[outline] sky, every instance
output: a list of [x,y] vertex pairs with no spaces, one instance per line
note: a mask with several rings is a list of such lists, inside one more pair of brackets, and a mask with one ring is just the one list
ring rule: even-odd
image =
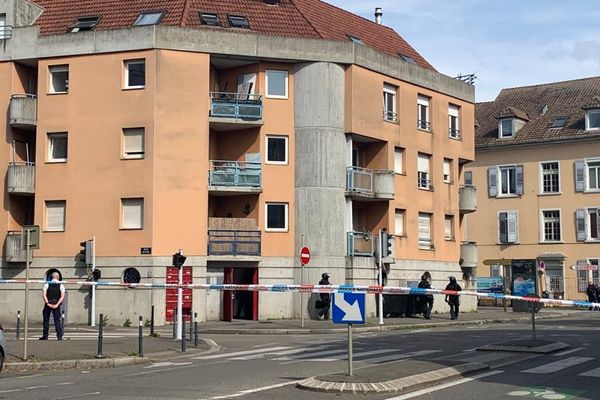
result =
[[325,1],[373,20],[375,7],[383,7],[383,24],[393,28],[440,72],[450,76],[475,73],[477,77],[476,84],[476,101],[492,101],[502,88],[522,86],[581,78],[600,75],[600,1],[596,0],[327,0]]

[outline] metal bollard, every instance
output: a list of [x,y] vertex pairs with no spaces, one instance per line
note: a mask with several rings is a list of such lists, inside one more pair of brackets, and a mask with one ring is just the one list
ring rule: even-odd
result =
[[16,338],[17,340],[20,339],[20,326],[21,314],[20,310],[18,310],[17,315],[16,333]]
[[182,322],[181,336],[182,334],[181,343],[181,350],[182,352],[186,352],[186,347],[185,328],[185,319],[183,315]]
[[190,318],[189,331],[189,335],[188,340],[191,342],[193,338],[193,313],[190,309]]
[[197,317],[197,313],[194,313],[194,347],[197,347],[198,345],[198,328]]
[[176,339],[177,337],[177,311],[178,310],[174,309],[173,314],[173,318],[172,322],[173,328],[173,339]]
[[138,346],[138,353],[140,357],[143,357],[144,356],[143,347],[143,317],[141,316],[139,316],[139,327]]
[[154,336],[154,314],[155,308],[154,304],[151,308],[151,312],[150,329],[150,336]]
[[98,333],[98,349],[97,353],[96,358],[103,358],[103,353],[102,355],[103,347],[102,349],[103,334],[104,320],[104,316],[101,312],[101,314],[99,314],[99,321],[98,328],[99,326]]

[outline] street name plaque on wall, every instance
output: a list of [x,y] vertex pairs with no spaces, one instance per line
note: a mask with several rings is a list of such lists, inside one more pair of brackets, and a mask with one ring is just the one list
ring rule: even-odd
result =
[[150,247],[142,247],[140,252],[142,256],[143,255],[151,255],[152,253],[152,248]]

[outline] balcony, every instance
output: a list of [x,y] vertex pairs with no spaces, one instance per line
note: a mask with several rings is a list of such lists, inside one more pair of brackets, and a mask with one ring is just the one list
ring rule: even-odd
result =
[[477,194],[476,187],[471,185],[465,185],[460,187],[459,192],[459,211],[463,214],[475,212],[477,208]]
[[9,125],[14,128],[27,129],[35,129],[37,124],[37,99],[35,95],[27,94],[16,94],[11,96],[9,110]]
[[358,167],[347,167],[347,176],[346,187],[347,195],[352,197],[357,200],[393,200],[395,195],[395,176],[393,171],[387,170],[374,170]]
[[263,113],[262,96],[257,94],[228,93],[222,92],[210,92],[211,104],[209,120],[210,128],[217,131],[228,131],[262,127],[263,123]]
[[6,237],[5,241],[4,254],[4,258],[6,262],[13,263],[17,263],[26,262],[26,250],[22,249],[22,237],[20,231],[8,231]]
[[427,131],[431,131],[431,123],[428,121],[419,119],[417,122],[417,128],[421,130]]
[[450,138],[455,139],[460,139],[461,131],[458,129],[453,128],[449,128],[449,133],[448,133]]
[[3,40],[10,39],[12,36],[13,27],[10,25],[0,25],[0,40]]
[[376,243],[376,235],[368,232],[362,232],[352,231],[347,233],[347,247],[348,253],[346,254],[350,257],[373,257],[374,255]]
[[384,108],[383,113],[383,117],[384,121],[395,123],[399,122],[398,121],[398,114],[395,112]]
[[466,241],[461,243],[460,253],[460,257],[462,261],[461,266],[463,268],[476,268],[478,263],[478,252],[477,247],[475,242],[468,242]]
[[213,193],[231,194],[240,193],[244,194],[251,193],[260,193],[262,190],[262,164],[258,162],[224,161],[219,160],[212,160],[210,163],[209,180],[209,191]]
[[231,256],[235,257],[244,256],[261,256],[261,233],[254,219],[236,218],[214,218],[209,218],[208,245],[208,256]]
[[11,194],[20,195],[33,195],[35,192],[35,167],[34,163],[28,162],[17,163],[12,161],[9,165],[7,175],[7,192]]

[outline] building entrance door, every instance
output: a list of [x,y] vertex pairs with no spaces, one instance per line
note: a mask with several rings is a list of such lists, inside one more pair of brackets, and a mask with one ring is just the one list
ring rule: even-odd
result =
[[[231,321],[234,319],[258,320],[258,292],[253,292],[242,290],[237,291],[224,291],[223,296],[223,317],[224,321]],[[224,268],[224,283],[242,285],[258,284],[258,268]]]

